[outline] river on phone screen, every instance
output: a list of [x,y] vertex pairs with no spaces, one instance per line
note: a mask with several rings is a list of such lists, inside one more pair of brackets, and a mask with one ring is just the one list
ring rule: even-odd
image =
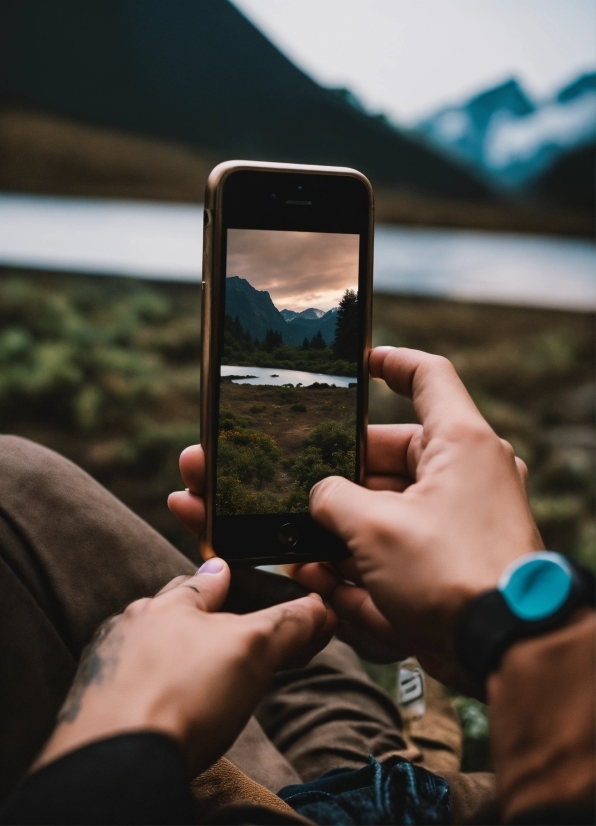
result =
[[317,384],[327,386],[334,386],[340,388],[348,388],[356,384],[356,377],[340,376],[278,368],[246,366],[221,365],[221,376],[235,384],[242,385],[261,385],[307,387]]

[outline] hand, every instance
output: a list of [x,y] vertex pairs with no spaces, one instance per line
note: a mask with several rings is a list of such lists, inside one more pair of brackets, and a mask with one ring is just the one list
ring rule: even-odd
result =
[[[421,426],[393,427],[391,449],[378,453],[371,441],[371,462],[375,477],[368,490],[337,476],[319,482],[311,492],[310,508],[312,517],[344,539],[351,552],[350,570],[337,570],[338,575],[354,581],[356,586],[342,586],[335,597],[324,584],[320,589],[336,608],[343,626],[347,623],[371,635],[379,622],[366,597],[367,593],[393,631],[392,638],[385,629],[380,636],[384,643],[390,642],[397,657],[415,654],[428,672],[448,685],[467,688],[467,683],[458,666],[453,648],[454,626],[463,607],[480,592],[494,587],[505,567],[517,557],[543,546],[529,508],[525,487],[525,466],[515,458],[512,446],[498,438],[480,414],[449,362],[442,358],[403,348],[379,347],[370,354],[370,374],[384,379],[393,391],[412,398]],[[314,588],[322,573],[306,566],[297,578]],[[382,474],[391,482],[382,491]],[[400,491],[394,481],[405,477]],[[350,598],[346,587],[355,588]]]
[[[344,580],[359,581],[359,574],[349,561],[337,568],[317,563],[287,566],[290,576],[308,590],[318,593],[331,604],[339,619],[337,636],[349,644],[365,659],[376,662],[393,662],[401,656],[403,643],[396,635],[388,621],[378,610],[365,590],[347,584]],[[418,425],[390,425],[368,427],[368,441],[366,485],[373,489],[403,490],[413,481],[405,466],[400,465],[404,440],[411,438],[419,429]],[[168,507],[192,534],[199,535],[203,530],[205,511],[202,497],[204,478],[204,454],[200,444],[185,448],[180,457],[180,472],[187,489],[169,494]],[[240,569],[234,572],[236,576],[247,571]]]
[[229,748],[246,723],[276,670],[301,666],[326,645],[334,631],[335,619],[316,594],[243,616],[216,612],[225,599],[231,574],[225,561],[211,558],[193,577],[177,577],[155,597],[142,599],[130,604],[123,613],[105,622],[84,654],[74,683],[58,719],[58,724],[34,769],[85,743],[124,732],[146,730],[161,732],[177,740],[186,755],[192,777],[207,768]]

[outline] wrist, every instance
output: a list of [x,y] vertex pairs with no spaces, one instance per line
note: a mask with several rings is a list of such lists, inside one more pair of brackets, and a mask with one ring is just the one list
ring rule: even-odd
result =
[[121,734],[148,731],[164,734],[174,740],[183,748],[187,737],[187,732],[178,709],[162,701],[143,703],[141,697],[135,696],[134,702],[128,702],[120,693],[117,697],[85,697],[73,720],[60,714],[57,725],[31,770],[34,771],[66,754],[92,742]]
[[576,609],[584,605],[594,605],[595,587],[593,575],[569,560],[554,552],[542,551],[524,555],[506,568],[499,579],[497,587],[479,594],[462,611],[455,628],[455,649],[459,661],[482,695],[487,678],[498,666],[501,658],[508,648],[519,640],[543,634],[562,626]]

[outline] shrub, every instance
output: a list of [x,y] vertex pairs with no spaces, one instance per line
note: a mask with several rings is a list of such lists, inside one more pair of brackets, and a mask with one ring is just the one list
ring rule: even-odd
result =
[[218,515],[258,514],[282,512],[285,510],[285,503],[275,499],[264,492],[252,492],[247,489],[239,478],[228,474],[220,474],[217,479],[216,492],[216,508]]
[[219,416],[219,427],[220,431],[237,431],[245,429],[252,425],[252,419],[249,417],[236,414],[231,408],[221,408]]
[[332,475],[339,475],[353,480],[355,461],[355,433],[347,430],[335,422],[323,422],[311,431],[306,449],[297,459],[292,468],[292,473],[296,481],[296,494],[302,496],[310,490],[314,484],[326,477]]
[[311,432],[308,439],[309,443],[320,451],[323,460],[328,463],[332,462],[335,455],[339,452],[347,452],[355,450],[355,433],[350,432],[336,422],[331,421],[324,422],[314,428]]
[[281,452],[273,438],[265,433],[242,431],[221,431],[218,446],[218,474],[232,476],[245,484],[253,482],[260,488],[264,483],[272,480],[275,476],[276,466]]

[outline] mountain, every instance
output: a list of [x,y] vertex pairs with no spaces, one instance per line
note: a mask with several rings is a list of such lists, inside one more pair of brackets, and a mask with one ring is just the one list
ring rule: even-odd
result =
[[483,168],[484,162],[484,143],[487,131],[494,116],[498,113],[512,117],[523,117],[534,111],[534,106],[515,79],[511,79],[501,85],[477,95],[464,104],[457,106],[448,106],[441,109],[431,117],[421,122],[419,126],[422,132],[439,145],[449,149],[468,161],[472,161]]
[[591,144],[570,151],[560,156],[544,175],[540,176],[535,183],[536,192],[552,202],[569,206],[578,209],[594,212],[596,208],[595,188],[594,183],[596,179],[596,144]]
[[288,309],[281,310],[281,313],[286,321],[290,321],[299,317],[305,319],[320,319],[326,312],[315,308],[309,308],[300,312],[296,312]]
[[335,337],[335,329],[337,318],[337,307],[330,310],[319,317],[310,317],[306,316],[302,313],[298,314],[294,319],[287,321],[287,332],[283,339],[289,343],[302,344],[305,337],[310,340],[320,331],[326,344],[330,347]]
[[272,329],[283,334],[288,325],[281,314],[274,305],[268,292],[256,290],[247,280],[237,276],[231,276],[226,279],[226,313],[234,318],[238,317],[244,329],[249,331],[252,337],[262,341],[267,330]]
[[495,198],[491,188],[457,160],[446,158],[415,136],[403,133],[383,117],[367,113],[348,92],[321,87],[288,59],[228,0],[84,0],[0,0],[0,104],[17,109],[50,113],[76,121],[163,139],[199,149],[216,162],[231,157],[355,166],[377,184],[438,197],[491,201]]
[[[581,75],[550,98],[542,101],[533,101],[514,78],[475,97],[462,105],[445,107],[420,124],[420,129],[431,141],[470,163],[501,186],[538,191],[538,180],[569,153],[574,157],[577,152],[582,159],[581,149],[590,147],[596,138],[596,71]],[[569,192],[561,203],[570,204]],[[585,174],[589,174],[589,164],[584,166]],[[578,192],[577,203],[583,200]]]
[[[319,310],[310,309],[297,314],[288,310],[278,311],[273,302],[268,291],[258,291],[246,279],[236,276],[231,276],[226,279],[226,313],[234,318],[238,317],[244,329],[249,331],[252,337],[262,341],[269,328],[281,333],[284,343],[296,346],[301,345],[306,336],[309,340],[320,331],[327,345],[331,345],[334,339],[337,314],[338,308],[334,308],[325,313]],[[287,319],[288,314],[292,314],[291,318]],[[323,313],[319,317],[316,313]]]
[[586,93],[593,93],[596,85],[596,72],[589,72],[581,75],[569,84],[561,89],[557,94],[556,98],[559,102],[564,103],[575,99]]

